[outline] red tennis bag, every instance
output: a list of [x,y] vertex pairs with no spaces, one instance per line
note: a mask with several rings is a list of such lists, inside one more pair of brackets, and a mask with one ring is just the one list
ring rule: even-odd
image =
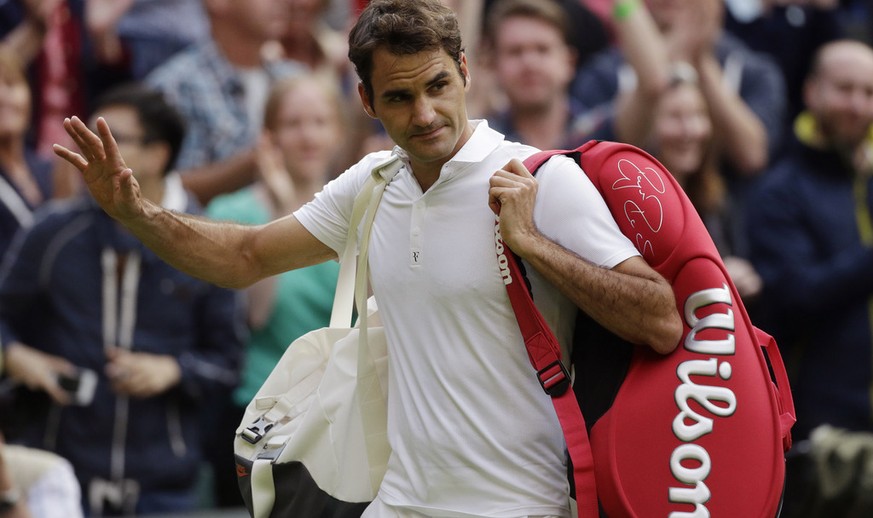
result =
[[[566,154],[576,159],[603,197],[623,233],[634,243],[645,260],[671,283],[684,325],[682,340],[674,352],[661,356],[645,347],[629,346],[625,377],[619,379],[613,400],[594,418],[589,434],[597,498],[608,517],[733,518],[771,518],[779,514],[785,471],[785,452],[790,448],[794,409],[786,373],[775,341],[753,325],[715,247],[698,214],[671,174],[655,159],[635,146],[603,141],[591,141],[572,151],[546,151],[534,155],[524,162],[532,173],[553,154]],[[575,348],[610,354],[616,337],[605,332],[588,334],[577,329]],[[596,385],[600,364],[581,364],[575,353],[576,387]],[[583,412],[596,405],[577,390]]]

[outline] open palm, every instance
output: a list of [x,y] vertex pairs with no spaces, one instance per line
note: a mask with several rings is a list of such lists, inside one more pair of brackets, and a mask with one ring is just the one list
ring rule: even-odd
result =
[[89,191],[101,207],[111,216],[120,220],[131,218],[142,212],[142,202],[139,186],[130,169],[126,165],[108,125],[103,118],[98,118],[96,124],[97,133],[93,132],[77,116],[64,120],[63,126],[79,149],[78,153],[58,144],[53,145],[54,152],[81,172]]

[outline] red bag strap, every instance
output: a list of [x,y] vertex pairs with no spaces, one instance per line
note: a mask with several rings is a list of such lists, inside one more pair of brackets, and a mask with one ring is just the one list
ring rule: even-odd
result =
[[[571,385],[570,374],[561,360],[560,345],[533,302],[525,274],[516,257],[503,243],[500,235],[498,219],[495,229],[496,252],[501,269],[508,271],[504,282],[523,337],[530,361],[545,392],[550,396],[562,429],[573,468],[578,517],[597,517],[599,513],[592,452],[583,415]],[[535,154],[525,162],[526,167],[532,172],[551,156],[563,151],[548,151]]]

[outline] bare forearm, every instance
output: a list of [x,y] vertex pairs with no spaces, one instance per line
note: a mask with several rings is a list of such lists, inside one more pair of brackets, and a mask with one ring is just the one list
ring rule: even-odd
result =
[[616,103],[615,130],[619,141],[640,145],[649,133],[654,115],[654,108],[659,98],[668,86],[670,65],[667,45],[651,17],[644,3],[637,0],[617,0],[622,3],[635,6],[626,16],[615,20],[616,37],[627,62],[635,72],[636,86],[633,90],[619,93],[619,97]]
[[667,353],[675,348],[681,335],[681,321],[677,311],[672,290],[668,283],[655,272],[637,274],[640,258],[632,258],[612,270],[599,267],[584,260],[572,252],[541,236],[523,257],[526,261],[581,309],[612,332],[633,343],[647,345],[658,352]]
[[139,239],[167,263],[184,272],[217,285],[232,288],[241,288],[251,284],[261,277],[258,266],[246,249],[246,242],[249,237],[249,228],[235,223],[221,223],[191,215],[167,210],[149,201],[144,201],[144,212],[142,216],[121,222]]

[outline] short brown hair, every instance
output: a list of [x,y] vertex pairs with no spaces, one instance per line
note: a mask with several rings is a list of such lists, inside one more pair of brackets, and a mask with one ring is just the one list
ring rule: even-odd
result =
[[490,9],[486,19],[485,34],[492,46],[496,44],[497,33],[501,24],[508,18],[515,17],[533,18],[552,26],[559,32],[565,44],[571,45],[571,30],[568,14],[562,5],[553,0],[502,0],[495,3]]
[[384,47],[394,55],[408,55],[426,51],[443,49],[456,62],[460,74],[460,62],[463,49],[460,31],[457,19],[453,11],[439,0],[372,0],[362,12],[349,35],[349,48],[348,57],[353,64],[367,94],[372,99],[373,95],[372,82],[373,54],[377,48]]

